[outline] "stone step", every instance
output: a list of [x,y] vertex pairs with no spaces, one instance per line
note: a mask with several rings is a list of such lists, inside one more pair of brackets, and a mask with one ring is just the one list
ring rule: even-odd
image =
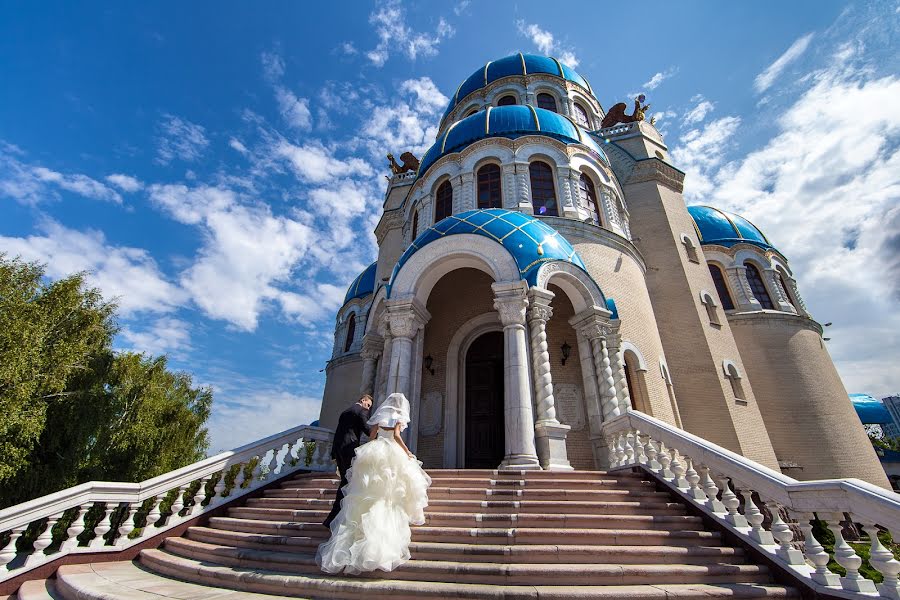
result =
[[[432,487],[428,489],[428,499],[433,500],[446,498],[487,500],[494,499],[530,499],[589,500],[608,501],[637,499],[646,499],[666,502],[672,498],[667,492],[660,492],[650,489],[587,489],[583,490],[521,487],[517,488],[507,487],[492,488],[488,487]],[[266,490],[263,499],[335,499],[335,489],[319,488],[295,488]]]
[[[469,485],[516,486],[532,486],[553,487],[564,486],[568,489],[591,488],[654,488],[655,484],[651,481],[640,478],[627,477],[622,479],[611,478],[585,479],[535,478],[504,477],[498,478],[492,476],[472,477],[444,476],[432,477],[433,485],[454,486],[465,487]],[[315,487],[336,488],[339,482],[337,476],[327,478],[308,478],[300,480],[288,480],[280,483],[278,487],[288,489],[295,489],[309,487]]]
[[[750,564],[714,564],[694,565],[676,564],[658,565],[636,564],[509,564],[505,563],[411,560],[391,572],[391,578],[424,581],[436,581],[498,585],[536,585],[556,581],[568,586],[577,585],[615,585],[640,584],[649,581],[656,583],[766,583],[771,580],[767,567]],[[164,551],[185,558],[227,566],[258,570],[271,570],[312,575],[321,573],[313,554],[286,553],[211,544],[183,538],[171,538],[165,541]],[[379,573],[362,573],[359,578],[379,578]]]
[[475,528],[431,527],[423,526],[412,529],[412,540],[417,541],[481,544],[547,544],[570,545],[586,544],[665,545],[719,544],[722,536],[717,532],[712,532],[701,530],[680,530],[676,531],[658,530],[557,529],[551,528]]
[[[650,500],[613,501],[568,500],[489,500],[430,498],[428,507],[434,512],[505,512],[551,514],[643,514],[657,515],[686,513],[685,508],[681,503]],[[256,498],[247,500],[247,506],[230,508],[229,513],[235,516],[239,513],[244,514],[248,511],[263,510],[277,511],[306,510],[330,510],[333,504],[333,498],[295,498],[288,508],[273,508],[265,504],[266,498]]]
[[65,600],[64,596],[59,592],[53,580],[34,580],[25,582],[20,586],[16,596],[12,596],[18,600]]
[[[507,545],[431,542],[413,542],[409,548],[414,560],[464,560],[470,562],[539,563],[584,563],[677,564],[742,563],[746,561],[743,550],[724,546],[648,546],[582,545]],[[252,548],[281,552],[314,554],[319,544],[323,542],[325,538],[300,535],[267,534],[239,532],[203,527],[191,527],[187,533],[187,538],[205,543],[242,548]]]
[[[592,529],[646,529],[667,530],[702,529],[703,523],[700,517],[684,515],[573,515],[492,513],[494,514],[466,513],[425,512],[427,526],[484,527],[535,527]],[[292,520],[278,520],[228,517],[214,517],[209,521],[212,527],[250,532],[270,533],[283,528],[316,532],[328,532],[320,526],[328,511],[316,511],[294,511]]]

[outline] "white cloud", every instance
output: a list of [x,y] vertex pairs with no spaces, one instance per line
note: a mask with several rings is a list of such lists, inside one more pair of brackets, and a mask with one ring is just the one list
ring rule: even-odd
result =
[[123,174],[113,174],[106,177],[106,180],[123,191],[131,193],[138,191],[143,188],[143,183],[135,177]]
[[346,55],[350,56],[358,54],[358,50],[352,42],[343,42],[340,46],[341,51]]
[[453,11],[456,16],[460,16],[466,12],[471,2],[470,0],[460,0],[454,7]]
[[415,60],[420,57],[428,57],[437,55],[438,47],[442,40],[451,37],[455,34],[455,30],[445,19],[441,18],[433,33],[418,32],[414,31],[407,25],[403,8],[399,0],[389,0],[382,4],[370,14],[369,21],[375,28],[379,41],[374,49],[366,53],[367,58],[376,66],[380,67],[384,65],[392,53],[401,53],[411,60]]
[[280,112],[285,121],[290,127],[300,130],[308,130],[311,126],[311,113],[309,109],[309,101],[305,98],[299,98],[290,91],[281,86],[276,86],[276,99],[278,103]]
[[36,204],[46,200],[56,200],[60,198],[58,189],[68,191],[90,199],[113,202],[118,204],[122,203],[122,196],[110,187],[86,175],[61,173],[42,166],[25,163],[18,158],[25,153],[13,145],[3,144],[0,147],[0,195],[14,199],[25,204]]
[[167,354],[181,358],[191,349],[190,338],[190,324],[185,321],[171,317],[163,317],[153,321],[148,327],[138,328],[133,324],[125,325],[119,334],[120,338],[116,345],[130,351],[156,356]]
[[449,98],[442,94],[432,80],[428,77],[420,77],[422,78],[406,80],[402,82],[399,89],[405,93],[415,94],[418,106],[425,112],[433,113],[439,110],[443,110],[449,104]]
[[318,419],[321,402],[321,397],[316,398],[297,395],[286,391],[274,389],[265,389],[257,392],[245,391],[222,393],[214,382],[213,388],[216,401],[208,425],[210,436],[210,455],[237,447],[302,424],[307,424]]
[[578,66],[579,61],[575,55],[573,49],[563,46],[557,42],[553,34],[536,24],[528,24],[524,20],[520,19],[516,21],[517,30],[520,34],[530,39],[542,54],[551,55],[558,55],[559,60],[568,66],[574,68]]
[[285,65],[281,56],[276,52],[263,52],[260,57],[263,68],[264,75],[268,81],[273,82],[280,80],[285,71]]
[[235,138],[231,138],[229,141],[229,146],[233,149],[243,155],[248,155],[249,151],[243,143],[239,140]]
[[683,116],[683,125],[692,125],[703,121],[706,117],[715,107],[714,103],[706,99],[701,95],[698,94],[690,100],[695,103],[693,107],[688,110]]
[[663,72],[658,72],[652,76],[649,80],[641,86],[647,90],[652,90],[659,86],[662,82],[670,77],[675,74],[676,70],[675,68],[671,68]]
[[309,183],[322,183],[346,176],[368,176],[373,174],[371,166],[363,160],[356,158],[350,158],[342,160],[335,157],[332,151],[319,143],[311,142],[298,146],[282,139],[274,143],[272,150],[274,156],[286,162],[293,172],[301,181]]
[[777,59],[755,78],[754,83],[754,88],[757,93],[761,93],[768,89],[785,69],[789,65],[801,56],[807,49],[814,34],[810,33],[799,38]]
[[82,232],[67,228],[53,221],[46,221],[38,228],[43,234],[19,238],[0,236],[0,250],[13,256],[20,255],[24,260],[46,263],[48,277],[61,278],[83,270],[88,272],[87,281],[93,286],[100,288],[107,300],[116,300],[121,315],[126,316],[142,312],[166,313],[172,311],[184,301],[184,295],[176,285],[170,283],[147,251],[139,248],[108,245],[102,232],[89,230]]
[[188,162],[198,159],[209,144],[203,127],[170,114],[165,114],[159,126],[161,134],[158,138],[157,157],[157,162],[161,164],[167,164],[176,158]]
[[685,182],[685,197],[690,201],[698,200],[705,197],[714,189],[713,170],[721,166],[730,147],[732,137],[742,122],[737,116],[729,116],[708,123],[701,129],[692,129],[685,133],[670,153],[674,164],[686,173]]

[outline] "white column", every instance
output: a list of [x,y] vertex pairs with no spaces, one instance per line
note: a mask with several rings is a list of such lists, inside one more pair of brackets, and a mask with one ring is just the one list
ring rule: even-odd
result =
[[514,210],[518,208],[516,185],[516,168],[514,164],[505,164],[501,166],[502,180],[502,204],[503,208]]
[[536,452],[534,434],[534,426],[530,383],[528,373],[528,354],[525,325],[525,315],[528,302],[525,293],[525,283],[522,281],[491,284],[495,295],[494,307],[498,311],[504,332],[504,409],[505,431],[505,456],[500,466],[503,470],[541,469]]
[[406,301],[389,302],[387,306],[390,330],[393,337],[392,342],[387,384],[387,394],[396,393],[403,393],[408,399],[411,394],[411,376],[413,356],[413,339],[419,329],[423,328],[430,316],[422,305],[414,300]]
[[455,207],[454,214],[476,208],[477,204],[476,193],[474,188],[475,184],[475,179],[474,174],[467,172],[459,174],[459,194],[454,189],[454,202],[459,204]]
[[768,285],[766,286],[775,293],[773,299],[776,309],[796,314],[798,312],[791,303],[786,290],[784,290],[779,280],[778,274],[776,270],[771,268],[767,268],[763,270],[762,275]]
[[624,413],[631,409],[631,403],[626,379],[624,359],[621,348],[621,336],[617,333],[610,333],[607,337],[611,367],[614,381],[614,391],[618,398],[618,405],[621,413]]
[[537,416],[535,427],[536,448],[541,466],[548,470],[573,470],[567,458],[566,436],[571,427],[559,422],[556,415],[546,331],[546,323],[552,316],[550,302],[554,296],[551,292],[536,288],[531,288],[528,293],[529,299],[528,319],[531,333],[531,348],[535,401]]
[[567,167],[558,168],[557,185],[559,189],[559,216],[576,219],[579,219],[579,214],[575,204],[575,199],[577,192],[570,187],[570,169]]
[[379,336],[371,333],[364,336],[362,344],[361,356],[363,360],[362,374],[360,388],[360,395],[368,394],[374,397],[375,387],[376,366],[384,346],[384,340]]
[[734,302],[738,310],[761,310],[761,306],[758,300],[754,297],[746,276],[746,268],[742,265],[735,265],[726,268],[726,272],[731,282],[731,289],[735,296]]
[[609,312],[596,307],[576,316],[571,321],[576,328],[590,343],[597,384],[600,408],[603,422],[621,414],[616,387],[616,383],[608,340],[612,338],[615,334],[612,326],[608,319]]
[[516,162],[515,166],[517,186],[516,195],[519,210],[524,213],[529,214],[533,214],[533,205],[531,201],[529,164],[522,162]]

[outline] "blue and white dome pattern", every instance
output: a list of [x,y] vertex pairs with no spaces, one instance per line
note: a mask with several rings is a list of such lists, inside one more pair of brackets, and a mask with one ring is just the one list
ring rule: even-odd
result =
[[581,258],[567,240],[556,230],[540,220],[525,214],[504,209],[476,209],[450,216],[429,227],[418,236],[401,256],[392,272],[391,285],[395,280],[397,275],[409,259],[418,251],[432,242],[451,235],[462,234],[473,234],[486,237],[503,246],[514,259],[522,278],[532,285],[536,283],[537,272],[542,264],[549,261],[564,261],[573,264],[586,272],[586,268]]
[[496,137],[512,139],[528,135],[539,135],[549,137],[566,144],[582,144],[604,164],[609,165],[608,158],[597,142],[584,130],[567,117],[549,110],[537,108],[527,105],[509,105],[511,106],[490,107],[453,124],[442,134],[422,158],[417,177],[422,177],[438,159],[448,154],[459,152],[478,140]]
[[748,243],[766,249],[775,249],[760,229],[741,216],[708,206],[689,206],[688,211],[694,222],[701,244],[712,244],[729,247],[739,243]]
[[518,53],[488,63],[473,73],[459,86],[442,118],[442,123],[449,114],[465,97],[499,79],[510,76],[520,76],[534,74],[549,74],[576,83],[593,95],[592,88],[586,80],[572,69],[551,57],[529,54]]
[[373,262],[361,273],[357,276],[351,284],[345,296],[344,304],[355,298],[363,298],[369,295],[374,291],[376,270],[377,262]]

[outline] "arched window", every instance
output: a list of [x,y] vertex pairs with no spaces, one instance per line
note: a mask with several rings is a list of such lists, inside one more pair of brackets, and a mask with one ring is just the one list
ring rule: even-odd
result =
[[592,221],[594,225],[602,225],[602,221],[601,217],[602,213],[597,198],[595,187],[591,179],[584,173],[582,173],[579,180],[579,191],[581,198],[582,205],[592,212]]
[[735,364],[731,360],[726,360],[723,365],[726,377],[730,383],[736,400],[745,401],[745,393],[742,384],[742,377]]
[[707,312],[709,321],[712,325],[719,326],[721,325],[716,308],[716,305],[714,300],[710,294],[704,290],[700,294],[701,303],[705,308]]
[[415,240],[417,236],[418,232],[419,215],[417,210],[414,215],[412,227],[412,231],[411,240]]
[[501,171],[499,166],[495,164],[487,164],[477,171],[477,206],[480,209],[495,208],[502,208],[501,185]]
[[774,305],[768,292],[758,269],[754,264],[747,262],[745,265],[746,275],[753,295],[759,302],[763,309],[775,309]]
[[555,98],[551,94],[545,93],[539,93],[537,96],[537,101],[538,107],[544,109],[549,110],[554,112],[558,112],[557,105]]
[[718,295],[721,303],[724,310],[734,310],[734,305],[721,270],[717,265],[709,264],[708,267]]
[[646,382],[646,371],[640,368],[640,362],[637,356],[631,351],[625,351],[623,355],[626,384],[632,409],[642,412],[646,414],[651,414],[648,398],[648,392]]
[[785,293],[785,295],[789,303],[796,308],[796,305],[793,298],[792,293],[792,289],[788,285],[784,277],[784,273],[778,268],[778,273],[779,281]]
[[505,95],[498,100],[497,106],[501,106],[516,105],[517,101],[516,97],[512,95]]
[[692,239],[686,234],[682,233],[681,236],[681,241],[685,248],[688,259],[692,262],[699,264],[700,261],[698,252],[696,247]]
[[435,208],[435,213],[434,222],[436,223],[449,216],[452,214],[452,202],[453,198],[452,187],[449,181],[445,181],[437,190]]
[[577,124],[586,129],[590,129],[590,123],[587,112],[583,106],[577,103],[574,104],[575,116],[575,120]]
[[351,347],[354,340],[355,332],[355,314],[351,313],[349,317],[347,328],[347,334],[344,347],[344,351],[345,353],[349,351]]
[[466,117],[472,116],[473,115],[480,111],[479,110],[478,108],[474,108],[468,112],[465,116]]
[[550,166],[543,162],[537,161],[531,163],[529,167],[532,199],[533,210],[535,215],[550,216],[558,216],[557,202],[555,195],[555,187],[553,181],[553,172]]

